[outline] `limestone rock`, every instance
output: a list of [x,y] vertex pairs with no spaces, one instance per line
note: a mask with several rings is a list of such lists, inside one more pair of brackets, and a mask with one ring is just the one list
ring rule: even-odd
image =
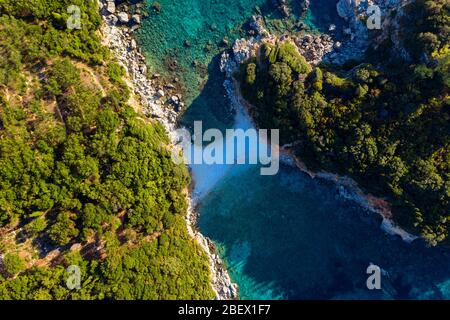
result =
[[253,16],[252,17],[252,21],[250,22],[250,26],[257,34],[258,35],[263,36],[263,37],[268,35],[269,34],[267,30],[265,29],[264,25],[264,21],[262,17],[260,16],[255,15]]
[[129,17],[128,13],[124,12],[120,12],[118,15],[118,18],[120,22],[124,24],[129,23]]
[[293,40],[297,46],[300,53],[304,56],[307,61],[313,65],[317,65],[322,61],[324,56],[331,52],[334,44],[332,38],[327,35],[318,36],[316,35],[306,34],[306,35],[298,37]]
[[106,11],[110,14],[114,14],[116,12],[116,8],[115,3],[113,0],[111,1],[107,1],[106,7]]
[[134,14],[132,17],[132,22],[135,24],[141,24],[141,16],[137,14]]
[[164,97],[165,96],[165,92],[161,89],[160,88],[157,92],[158,96],[160,97]]

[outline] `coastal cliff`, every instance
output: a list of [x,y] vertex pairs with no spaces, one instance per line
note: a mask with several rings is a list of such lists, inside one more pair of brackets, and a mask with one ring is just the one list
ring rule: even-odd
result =
[[[336,9],[339,16],[346,21],[346,25],[343,31],[346,39],[335,51],[326,57],[325,61],[341,65],[350,59],[361,59],[368,48],[371,46],[377,47],[388,38],[392,40],[399,52],[404,52],[399,35],[399,21],[403,15],[402,9],[413,0],[371,0],[367,1],[353,0],[341,0],[336,4]],[[367,19],[371,16],[379,15],[380,27],[375,26],[370,28],[367,25]]]

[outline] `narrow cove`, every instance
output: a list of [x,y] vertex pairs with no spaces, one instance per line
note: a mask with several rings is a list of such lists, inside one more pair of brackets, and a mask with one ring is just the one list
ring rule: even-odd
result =
[[[450,298],[450,252],[442,248],[427,248],[419,241],[409,244],[380,230],[380,219],[357,205],[340,197],[337,187],[331,183],[311,178],[294,167],[283,164],[277,176],[261,176],[258,166],[217,166],[191,166],[195,183],[194,196],[199,199],[199,229],[216,243],[222,257],[228,265],[231,277],[239,285],[241,298],[246,299],[422,299]],[[178,74],[185,84],[190,106],[181,122],[190,128],[194,121],[202,120],[205,127],[249,129],[251,123],[244,111],[238,109],[235,114],[229,112],[230,101],[223,86],[224,78],[219,69],[220,44],[225,37],[231,41],[244,35],[241,26],[253,13],[257,4],[268,17],[276,16],[268,1],[228,0],[192,0],[188,1],[160,0],[162,11],[158,14],[150,13],[138,34],[138,39],[149,60],[149,65],[158,72],[170,74],[166,68],[172,58],[178,63]],[[313,1],[306,23],[315,23],[320,30],[332,21],[336,1],[332,0]],[[371,262],[386,270],[381,290],[369,291],[366,287],[366,270]]]

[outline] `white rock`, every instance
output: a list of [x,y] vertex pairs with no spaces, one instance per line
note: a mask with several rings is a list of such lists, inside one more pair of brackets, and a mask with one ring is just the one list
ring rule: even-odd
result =
[[137,14],[136,14],[132,16],[132,21],[137,24],[141,24],[141,16]]
[[119,21],[122,23],[128,23],[129,21],[129,15],[125,12],[120,12],[118,15]]
[[116,8],[115,3],[114,1],[108,1],[106,7],[107,12],[111,14],[114,14],[116,12]]
[[175,95],[170,98],[170,99],[175,105],[179,105],[180,99],[179,100],[178,96]]

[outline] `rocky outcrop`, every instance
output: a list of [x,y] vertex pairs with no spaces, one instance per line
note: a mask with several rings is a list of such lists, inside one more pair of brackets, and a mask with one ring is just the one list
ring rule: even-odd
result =
[[220,68],[222,72],[226,73],[227,77],[231,77],[235,72],[239,71],[239,67],[241,63],[247,60],[252,56],[256,56],[256,52],[259,48],[261,43],[262,37],[252,37],[249,39],[244,38],[236,40],[232,48],[232,52],[227,51],[222,54],[221,59]]
[[269,32],[266,30],[264,20],[262,16],[258,15],[253,15],[251,19],[250,26],[252,32],[251,33],[251,34],[256,36],[265,37],[269,36]]
[[403,45],[402,34],[405,31],[402,31],[401,21],[405,14],[404,8],[415,0],[385,0],[383,9],[385,18],[386,19],[382,19],[381,33],[375,38],[374,45],[376,47],[387,39],[390,39],[393,45],[393,56],[398,56],[402,57],[406,61],[410,61],[410,55],[404,47]]
[[234,283],[232,281],[224,264],[218,254],[217,248],[211,240],[200,233],[197,228],[197,211],[195,210],[196,200],[191,198],[187,219],[188,227],[188,231],[191,237],[193,237],[207,255],[210,261],[211,277],[211,283],[216,295],[216,300],[228,300],[237,299],[239,294],[238,291],[238,286]]
[[174,130],[177,117],[177,112],[166,103],[165,94],[161,94],[162,89],[159,84],[147,77],[147,67],[145,58],[138,47],[136,41],[133,39],[129,28],[120,28],[115,25],[107,24],[112,21],[107,17],[107,23],[103,29],[103,36],[104,44],[110,47],[116,55],[120,63],[127,71],[131,81],[129,85],[140,99],[145,113],[149,116],[156,118],[164,125],[169,132]]
[[109,23],[113,22],[114,25],[119,24],[128,26],[135,30],[136,30],[141,22],[141,11],[143,4],[141,3],[145,0],[127,1],[105,0],[101,0],[100,2],[103,15],[108,17]]
[[274,0],[274,1],[278,7],[278,10],[286,17],[290,16],[291,12],[291,11],[287,2],[287,0]]
[[342,31],[346,39],[339,45],[334,47],[334,51],[325,57],[325,61],[337,64],[342,64],[351,59],[358,59],[362,57],[369,45],[369,30],[366,25],[365,18],[367,7],[371,4],[371,0],[366,1],[354,0],[341,0],[336,4],[336,9],[339,16],[345,20],[347,24]]
[[311,65],[318,65],[322,61],[324,56],[332,51],[334,46],[334,42],[331,36],[325,34],[319,35],[306,34],[295,38],[294,41],[297,46],[299,51]]

